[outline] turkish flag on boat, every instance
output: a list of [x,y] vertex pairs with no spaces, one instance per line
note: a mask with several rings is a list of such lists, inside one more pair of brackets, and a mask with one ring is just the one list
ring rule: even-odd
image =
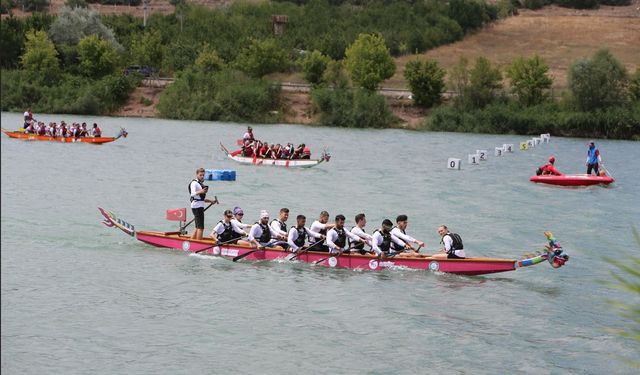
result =
[[237,139],[237,144],[238,146],[242,146],[244,144],[244,140],[242,139]]
[[178,209],[168,209],[166,212],[166,219],[172,221],[186,221],[186,208],[180,208]]

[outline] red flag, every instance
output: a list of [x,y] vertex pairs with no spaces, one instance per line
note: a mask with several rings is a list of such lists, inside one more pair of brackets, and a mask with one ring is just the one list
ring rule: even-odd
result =
[[186,208],[180,208],[178,209],[168,209],[166,212],[166,219],[172,221],[186,221]]
[[237,144],[238,146],[242,146],[244,143],[243,139],[237,139]]

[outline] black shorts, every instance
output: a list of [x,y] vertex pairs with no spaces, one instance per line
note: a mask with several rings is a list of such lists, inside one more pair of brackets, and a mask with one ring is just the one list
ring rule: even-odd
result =
[[465,259],[464,257],[460,257],[458,256],[454,253],[448,253],[447,258],[450,259]]
[[201,208],[192,208],[192,212],[194,216],[195,220],[195,228],[198,229],[204,229],[204,207],[199,207]]

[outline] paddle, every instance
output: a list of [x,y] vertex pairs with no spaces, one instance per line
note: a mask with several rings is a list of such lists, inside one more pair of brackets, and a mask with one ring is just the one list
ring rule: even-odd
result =
[[290,261],[292,261],[296,258],[303,253],[308,251],[314,246],[325,240],[323,239],[320,240],[310,245],[303,250],[298,251],[293,257],[289,258]]
[[246,257],[249,255],[254,253],[258,251],[264,251],[267,247],[271,247],[271,245],[269,244],[265,246],[261,246],[255,249],[241,255],[237,256],[232,259],[233,262],[237,262],[237,261]]
[[207,247],[204,248],[194,252],[196,254],[220,245],[226,244],[234,241],[239,239],[240,238],[235,238],[230,240],[218,243],[219,242],[215,242],[217,243],[211,246]]
[[[184,231],[193,221],[194,223],[195,218],[194,216],[194,218],[183,226],[180,227],[180,232]],[[217,199],[217,196],[214,196],[214,201],[209,204],[204,210],[203,212],[205,211],[213,205],[217,203],[219,203]]]

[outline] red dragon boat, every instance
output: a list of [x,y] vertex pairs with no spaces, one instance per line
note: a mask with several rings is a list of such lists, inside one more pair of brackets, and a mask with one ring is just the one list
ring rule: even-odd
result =
[[100,144],[112,142],[122,137],[126,138],[128,134],[124,128],[122,128],[116,137],[81,137],[77,138],[71,137],[61,137],[45,136],[29,133],[25,133],[21,131],[10,131],[0,127],[1,131],[11,138],[23,139],[31,141],[52,141],[64,143],[76,143],[78,142],[83,143]]
[[331,255],[326,252],[304,251],[297,255],[278,247],[257,249],[247,246],[225,244],[217,245],[216,241],[210,239],[194,240],[178,231],[172,232],[136,231],[134,226],[119,218],[111,212],[98,207],[104,218],[103,224],[109,227],[115,227],[145,243],[158,247],[177,249],[192,253],[199,253],[232,259],[234,261],[241,259],[259,261],[285,259],[317,264],[327,267],[346,268],[356,270],[367,270],[378,271],[386,269],[402,268],[419,269],[464,275],[480,275],[510,271],[548,261],[554,269],[561,267],[569,258],[550,232],[544,232],[549,242],[540,253],[530,255],[523,260],[492,258],[445,259],[428,257],[384,257],[380,258],[374,255],[348,254]]

